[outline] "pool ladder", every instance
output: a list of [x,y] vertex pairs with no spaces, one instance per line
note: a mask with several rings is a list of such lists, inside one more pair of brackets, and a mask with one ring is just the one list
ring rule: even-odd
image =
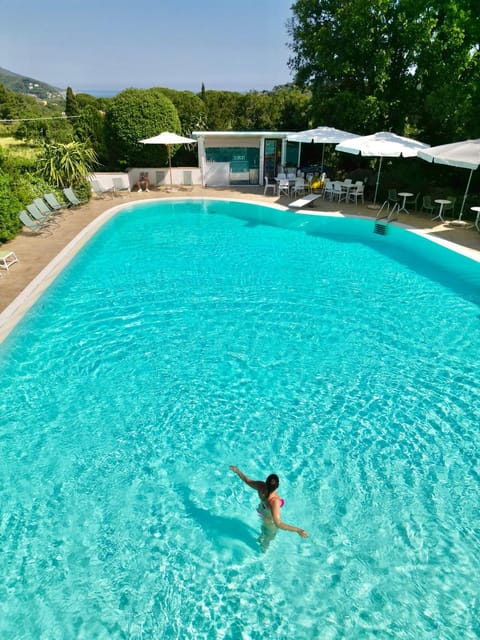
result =
[[[391,210],[389,212],[389,202],[387,198],[381,206],[376,215],[376,220],[386,217],[388,223],[392,220],[394,214],[398,214],[400,206],[398,202],[395,202]],[[381,215],[385,208],[386,210],[386,214]]]
[[384,236],[387,234],[388,226],[387,224],[376,222],[374,228],[374,233]]

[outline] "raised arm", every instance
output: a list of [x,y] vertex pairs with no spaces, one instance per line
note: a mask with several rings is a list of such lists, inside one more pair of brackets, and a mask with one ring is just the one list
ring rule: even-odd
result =
[[308,533],[304,530],[295,526],[290,525],[282,522],[280,512],[280,501],[278,498],[273,500],[271,506],[270,505],[273,520],[276,526],[281,529],[298,533],[301,537],[306,538],[308,537]]
[[257,481],[249,479],[237,466],[229,465],[229,469],[238,475],[242,481],[252,488],[258,491],[262,489],[265,483],[261,481]]

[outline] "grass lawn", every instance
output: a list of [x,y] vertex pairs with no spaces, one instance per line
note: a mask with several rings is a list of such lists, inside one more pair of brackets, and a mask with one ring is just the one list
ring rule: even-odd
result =
[[25,141],[15,139],[14,137],[6,135],[3,131],[0,131],[0,146],[8,149],[12,154],[28,158],[32,158],[36,156],[39,149],[38,145],[25,142]]

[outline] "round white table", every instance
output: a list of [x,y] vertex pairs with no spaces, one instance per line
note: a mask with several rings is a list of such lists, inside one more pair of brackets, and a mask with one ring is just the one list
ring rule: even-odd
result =
[[480,230],[480,206],[474,206],[470,208],[472,209],[471,210],[477,213],[476,217],[473,227],[474,225],[479,232]]
[[403,197],[402,206],[398,209],[398,213],[404,212],[408,214],[409,214],[409,212],[406,208],[406,198],[411,197],[415,194],[408,192],[398,192],[398,195]]
[[444,222],[443,213],[444,206],[451,203],[451,201],[450,200],[442,199],[437,199],[433,201],[436,202],[434,203],[440,204],[438,215],[431,219],[434,220],[439,219],[443,222]]

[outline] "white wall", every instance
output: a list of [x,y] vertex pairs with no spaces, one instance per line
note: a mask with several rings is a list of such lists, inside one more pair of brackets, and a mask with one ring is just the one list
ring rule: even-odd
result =
[[[135,190],[137,181],[142,173],[147,174],[152,187],[170,186],[170,175],[168,167],[148,167],[144,168],[132,168],[128,173],[131,187]],[[192,185],[202,185],[202,180],[201,171],[199,167],[172,167],[172,184],[179,186],[185,185],[186,174],[190,173]]]
[[[152,187],[162,186],[161,182],[166,186],[170,185],[169,167],[156,168],[149,167],[145,168],[131,168],[128,173],[123,172],[98,172],[90,176],[90,180],[96,179],[104,189],[109,189],[113,187],[113,178],[121,178],[124,184],[133,190],[136,190],[136,185],[141,173],[147,174]],[[186,174],[190,173],[192,185],[202,185],[201,169],[197,167],[172,167],[172,182],[174,185],[181,186],[185,185]]]
[[130,187],[129,178],[128,174],[123,172],[101,172],[93,174],[88,178],[91,180],[97,180],[104,189],[111,189],[113,186],[113,178],[120,178],[126,187]]

